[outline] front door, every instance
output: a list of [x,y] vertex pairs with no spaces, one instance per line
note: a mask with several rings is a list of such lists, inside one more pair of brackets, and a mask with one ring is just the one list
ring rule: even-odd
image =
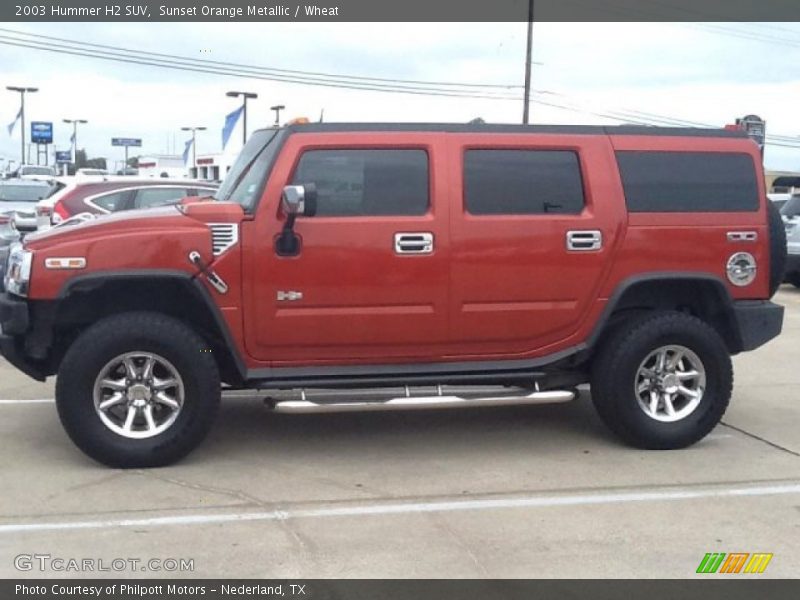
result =
[[[412,362],[433,359],[447,340],[448,225],[443,186],[446,159],[444,142],[431,135],[389,133],[291,135],[277,161],[253,221],[243,225],[247,350],[258,360],[270,361],[276,366],[303,364],[357,364],[361,362]],[[286,218],[279,206],[283,185],[315,183],[318,193],[318,213],[312,217],[298,217],[294,228],[302,243],[297,256],[278,256],[274,244]]]

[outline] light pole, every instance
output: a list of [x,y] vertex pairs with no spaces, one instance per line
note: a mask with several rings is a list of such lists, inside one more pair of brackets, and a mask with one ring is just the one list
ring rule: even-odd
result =
[[524,99],[523,118],[523,124],[529,124],[529,119],[530,89],[531,85],[532,49],[532,32],[534,12],[534,0],[529,0],[528,9],[527,39],[526,48],[525,79]]
[[204,131],[208,128],[201,126],[199,127],[181,127],[182,131],[192,131],[192,157],[193,155],[192,164],[195,171],[195,178],[197,174],[196,151],[196,131]]
[[21,106],[20,110],[21,120],[21,160],[20,165],[25,164],[25,92],[32,93],[39,91],[38,88],[30,87],[6,86],[7,90],[20,93]]
[[226,93],[226,96],[231,97],[235,97],[242,96],[243,100],[243,146],[246,142],[247,136],[247,99],[255,99],[259,96],[256,93],[239,91],[230,91]]
[[75,164],[77,170],[77,124],[85,124],[89,122],[84,119],[63,119],[63,122],[69,124],[73,124],[73,133],[72,140],[73,144],[72,153],[73,164]]
[[285,109],[285,105],[276,105],[269,108],[275,112],[275,121],[274,125],[277,127],[279,126],[280,116],[280,111]]

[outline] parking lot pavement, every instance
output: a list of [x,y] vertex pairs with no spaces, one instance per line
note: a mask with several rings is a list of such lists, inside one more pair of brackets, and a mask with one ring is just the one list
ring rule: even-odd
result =
[[[13,558],[20,554],[44,553],[63,558],[194,559],[194,572],[122,572],[125,576],[361,577],[691,577],[706,552],[769,552],[775,554],[763,577],[794,577],[800,571],[800,406],[797,401],[800,365],[800,290],[784,286],[776,300],[787,307],[784,335],[760,350],[735,358],[736,380],[733,402],[721,425],[706,440],[684,451],[646,452],[623,447],[600,425],[585,391],[579,400],[565,405],[448,411],[294,416],[269,413],[257,399],[226,399],[215,430],[203,446],[177,466],[154,470],[118,471],[96,465],[74,448],[61,429],[51,401],[0,403],[0,576],[64,576],[64,572],[17,572]],[[0,362],[0,400],[46,400],[52,398],[52,382],[37,384]]]

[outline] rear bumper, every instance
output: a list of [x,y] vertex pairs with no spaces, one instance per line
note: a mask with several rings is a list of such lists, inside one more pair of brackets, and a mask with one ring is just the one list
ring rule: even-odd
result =
[[759,347],[781,334],[784,312],[784,307],[769,301],[738,301],[733,303],[733,312],[739,335],[741,351],[748,351]]
[[796,273],[800,272],[800,254],[787,254],[786,261],[786,267],[785,271],[787,275],[791,273]]

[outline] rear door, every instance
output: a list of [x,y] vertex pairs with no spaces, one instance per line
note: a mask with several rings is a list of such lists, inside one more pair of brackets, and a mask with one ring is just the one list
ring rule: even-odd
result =
[[460,353],[477,357],[503,355],[509,357],[545,353],[549,346],[562,342],[574,334],[592,307],[621,229],[623,218],[616,164],[606,135],[512,135],[460,134],[449,137],[454,170],[451,182],[453,205],[451,212],[451,339]]
[[[446,161],[443,137],[432,134],[384,133],[329,133],[312,135],[294,134],[288,139],[275,164],[254,221],[244,223],[246,344],[251,355],[276,365],[408,361],[424,361],[438,356],[447,338],[448,239],[447,205],[444,201]],[[297,256],[278,256],[274,243],[285,221],[279,202],[284,185],[312,183],[318,187],[318,214],[313,217],[298,217],[294,229],[303,244]]]

